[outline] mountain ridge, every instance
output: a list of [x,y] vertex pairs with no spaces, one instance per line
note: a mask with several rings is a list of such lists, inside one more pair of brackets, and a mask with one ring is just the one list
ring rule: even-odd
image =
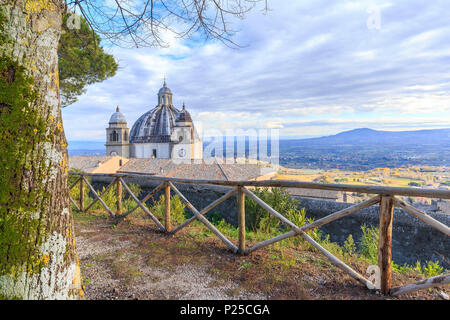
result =
[[332,135],[313,138],[299,139],[293,139],[292,142],[303,145],[306,143],[313,143],[321,145],[332,143],[359,145],[369,143],[394,145],[392,144],[409,145],[413,144],[416,145],[424,144],[442,145],[440,144],[450,145],[450,128],[440,129],[411,130],[405,131],[396,131],[376,130],[368,128],[359,128],[345,131]]

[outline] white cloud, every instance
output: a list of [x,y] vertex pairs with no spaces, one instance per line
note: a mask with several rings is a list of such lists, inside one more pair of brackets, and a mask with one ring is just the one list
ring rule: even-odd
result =
[[[450,109],[450,83],[447,71],[450,67],[450,31],[445,13],[450,9],[449,1],[424,2],[419,0],[377,1],[272,1],[267,16],[255,9],[234,29],[240,29],[234,40],[244,46],[239,49],[231,49],[220,43],[182,41],[168,34],[170,48],[112,49],[121,67],[115,77],[102,83],[91,86],[79,102],[63,110],[65,128],[69,140],[84,137],[99,140],[104,139],[104,128],[117,104],[126,116],[130,126],[142,114],[156,105],[156,95],[164,76],[174,95],[175,105],[179,107],[185,102],[195,121],[201,121],[205,127],[224,129],[235,127],[243,128],[263,126],[281,128],[280,135],[296,134],[306,128],[303,122],[328,119],[326,126],[310,126],[308,130],[325,133],[331,130],[345,130],[371,123],[379,128],[410,128],[413,120],[418,127],[422,118],[425,126],[433,126],[425,119],[433,119],[435,126],[447,125]],[[369,14],[366,9],[375,6],[381,9],[381,30],[369,30],[366,24]],[[395,126],[388,118],[384,118],[385,113],[394,118]]]

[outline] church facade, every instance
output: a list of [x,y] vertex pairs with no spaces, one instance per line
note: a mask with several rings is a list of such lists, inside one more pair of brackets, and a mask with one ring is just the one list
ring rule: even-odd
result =
[[106,130],[106,154],[110,156],[118,155],[127,158],[153,158],[186,160],[203,159],[203,143],[198,134],[195,128],[191,117],[184,104],[181,110],[177,109],[172,102],[172,93],[164,81],[163,87],[158,91],[158,103],[156,107],[145,113],[136,121],[129,131],[125,117],[117,107],[116,112],[110,117],[109,126]]

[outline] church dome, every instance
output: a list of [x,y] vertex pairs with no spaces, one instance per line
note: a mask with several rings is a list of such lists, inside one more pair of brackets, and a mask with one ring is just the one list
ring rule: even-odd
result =
[[182,110],[178,113],[176,120],[178,122],[192,122],[192,119],[190,114],[186,109],[184,104],[183,102],[183,106]]
[[126,119],[124,115],[120,112],[119,107],[120,106],[117,106],[116,111],[117,112],[113,113],[109,121],[109,123],[126,123]]
[[[164,81],[163,87],[159,90],[158,99],[158,104],[156,107],[142,115],[134,124],[131,129],[129,137],[129,143],[166,143],[168,142],[177,143],[180,141],[173,141],[171,140],[174,133],[180,125],[179,122],[192,122],[192,119],[184,104],[182,110],[180,110],[173,106],[171,98],[172,94]],[[170,95],[169,99],[162,99],[161,97],[167,98],[167,95]]]
[[130,132],[130,143],[152,143],[171,142],[170,137],[173,132],[173,129],[179,110],[171,105],[158,105],[158,106],[144,114],[135,122]]

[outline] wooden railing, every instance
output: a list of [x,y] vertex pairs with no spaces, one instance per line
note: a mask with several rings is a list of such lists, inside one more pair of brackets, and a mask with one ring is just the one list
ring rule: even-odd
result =
[[[266,246],[291,237],[300,236],[328,258],[335,265],[370,289],[380,289],[383,294],[397,295],[421,289],[439,286],[450,283],[450,274],[439,275],[419,282],[397,287],[391,287],[392,269],[392,255],[391,248],[393,217],[394,206],[397,206],[450,237],[450,228],[420,210],[397,198],[396,196],[409,196],[450,199],[450,190],[410,188],[358,185],[327,184],[291,181],[270,180],[262,181],[235,181],[201,180],[170,178],[144,174],[97,174],[74,172],[69,173],[79,177],[70,188],[80,182],[80,196],[79,205],[71,198],[72,203],[79,211],[86,212],[98,200],[109,214],[118,222],[139,208],[152,219],[160,230],[170,234],[174,234],[195,220],[199,220],[230,248],[234,253],[247,254]],[[307,234],[306,232],[362,210],[375,204],[379,204],[379,225],[378,266],[370,266],[379,270],[379,275],[375,282],[367,279],[328,251]],[[376,195],[362,203],[356,204],[300,227],[296,225],[267,204],[252,192],[248,187],[278,187],[301,188],[355,192]],[[245,196],[249,197],[288,227],[290,231],[258,243],[250,247],[246,247],[245,234]],[[216,206],[237,193],[238,221],[238,244],[236,245],[231,241],[203,216]],[[200,211],[192,205],[173,183],[201,184],[225,186],[232,187],[232,189]],[[192,218],[173,228],[170,215],[170,195],[171,191],[177,194],[193,214]],[[162,182],[141,200],[136,197],[123,179],[127,177],[157,181]],[[151,197],[163,189],[165,196],[165,210],[164,225],[152,214],[145,204]],[[109,177],[114,179],[100,196],[86,178],[86,176]],[[114,184],[117,184],[117,213],[113,212],[101,198]],[[122,213],[122,186],[128,192],[137,205],[126,212]],[[84,189],[87,185],[95,197],[94,201],[84,208]]]

